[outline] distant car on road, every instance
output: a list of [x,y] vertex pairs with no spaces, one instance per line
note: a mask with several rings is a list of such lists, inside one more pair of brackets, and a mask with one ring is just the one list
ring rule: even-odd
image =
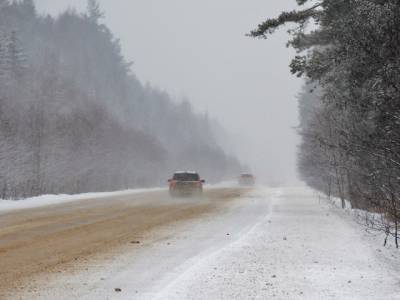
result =
[[238,182],[240,186],[254,186],[256,181],[256,179],[254,175],[248,173],[244,173],[239,176]]
[[183,196],[201,195],[203,190],[203,185],[205,182],[205,180],[202,180],[197,172],[190,172],[187,171],[183,172],[175,172],[172,178],[168,180],[169,184],[169,192],[172,197]]

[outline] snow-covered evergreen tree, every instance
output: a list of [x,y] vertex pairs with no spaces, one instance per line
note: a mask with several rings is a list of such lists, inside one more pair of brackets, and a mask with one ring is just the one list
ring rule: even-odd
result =
[[101,11],[100,6],[97,0],[88,0],[87,5],[87,16],[90,21],[97,24],[99,20],[103,18],[104,17],[104,13]]
[[[378,227],[396,238],[396,244],[399,236],[398,227],[400,220],[400,121],[400,37],[398,33],[400,26],[400,3],[395,0],[363,0],[345,1],[325,0],[319,1],[297,0],[300,6],[309,6],[296,11],[284,12],[277,18],[267,20],[249,35],[256,37],[266,38],[278,28],[287,23],[295,23],[297,27],[291,31],[293,36],[289,43],[298,53],[291,63],[291,69],[294,74],[305,77],[319,88],[319,102],[308,103],[314,111],[310,118],[312,122],[306,122],[300,126],[303,140],[299,156],[300,172],[306,182],[316,188],[326,192],[326,186],[330,186],[329,191],[342,198],[348,198],[355,207],[382,213],[385,222]],[[316,97],[309,93],[302,93],[301,104],[306,103],[308,98]],[[318,26],[309,30],[306,25],[311,21]]]
[[14,29],[5,40],[5,58],[4,62],[5,66],[6,74],[12,81],[17,81],[21,79],[24,75],[26,68],[26,57],[24,53],[17,35],[17,33]]
[[112,190],[160,184],[176,169],[197,169],[208,179],[212,181],[239,172],[240,165],[236,159],[227,156],[216,141],[215,134],[202,117],[195,114],[187,104],[176,104],[168,94],[150,86],[143,86],[131,71],[131,64],[123,57],[119,41],[101,21],[103,14],[97,1],[88,1],[88,11],[82,15],[70,9],[56,18],[37,14],[32,0],[12,1],[0,0],[0,74],[0,159],[0,197],[23,197],[49,193],[71,193]]

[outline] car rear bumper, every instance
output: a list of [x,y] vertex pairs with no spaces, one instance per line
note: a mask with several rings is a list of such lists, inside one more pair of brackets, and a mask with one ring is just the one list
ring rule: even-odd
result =
[[202,190],[203,191],[201,187],[190,188],[184,187],[186,188],[179,187],[175,187],[177,188],[170,188],[170,195],[173,196],[186,196],[197,195],[202,194]]

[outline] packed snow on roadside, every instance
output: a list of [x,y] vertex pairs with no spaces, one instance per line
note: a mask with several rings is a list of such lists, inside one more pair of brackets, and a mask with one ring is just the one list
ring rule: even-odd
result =
[[164,190],[163,188],[150,188],[146,189],[135,189],[120,191],[111,192],[91,193],[87,193],[71,195],[64,194],[56,195],[44,195],[36,197],[29,198],[17,200],[0,200],[0,213],[14,210],[34,208],[58,204],[91,199],[96,199],[112,197],[117,196],[122,196],[134,194]]
[[400,299],[400,259],[397,251],[391,247],[385,248],[376,236],[365,232],[365,228],[356,223],[353,217],[325,201],[320,201],[313,191],[307,188],[284,188],[272,200],[271,214],[240,239],[203,260],[186,271],[157,295],[156,299],[322,299],[358,299],[391,300]]
[[382,244],[386,239],[386,247],[391,248],[395,247],[395,238],[393,234],[394,232],[394,224],[391,225],[391,234],[387,235],[385,233],[387,222],[384,215],[379,213],[374,213],[359,209],[353,208],[351,202],[347,200],[344,200],[345,204],[345,209],[342,208],[342,202],[340,198],[336,197],[329,197],[318,192],[316,194],[319,199],[332,205],[332,208],[336,208],[336,209],[349,215],[356,222],[360,225],[369,233],[370,237],[376,240],[377,244]]

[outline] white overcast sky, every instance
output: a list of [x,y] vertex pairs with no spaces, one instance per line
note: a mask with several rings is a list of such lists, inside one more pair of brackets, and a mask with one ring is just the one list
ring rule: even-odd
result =
[[[133,70],[142,82],[149,82],[153,85],[165,90],[178,99],[184,97],[188,97],[197,111],[202,112],[206,110],[230,132],[238,146],[236,152],[241,160],[249,164],[259,177],[279,180],[296,181],[296,148],[298,138],[293,128],[298,124],[296,95],[300,89],[301,81],[290,74],[288,66],[294,52],[285,46],[288,37],[285,28],[267,40],[254,40],[244,35],[266,18],[275,16],[283,10],[291,10],[296,8],[296,0],[118,0],[100,0],[101,7],[106,14],[105,22],[121,41],[123,52],[128,59],[134,61]],[[80,11],[86,8],[86,0],[36,0],[39,12],[56,15],[66,8],[73,7]]]

